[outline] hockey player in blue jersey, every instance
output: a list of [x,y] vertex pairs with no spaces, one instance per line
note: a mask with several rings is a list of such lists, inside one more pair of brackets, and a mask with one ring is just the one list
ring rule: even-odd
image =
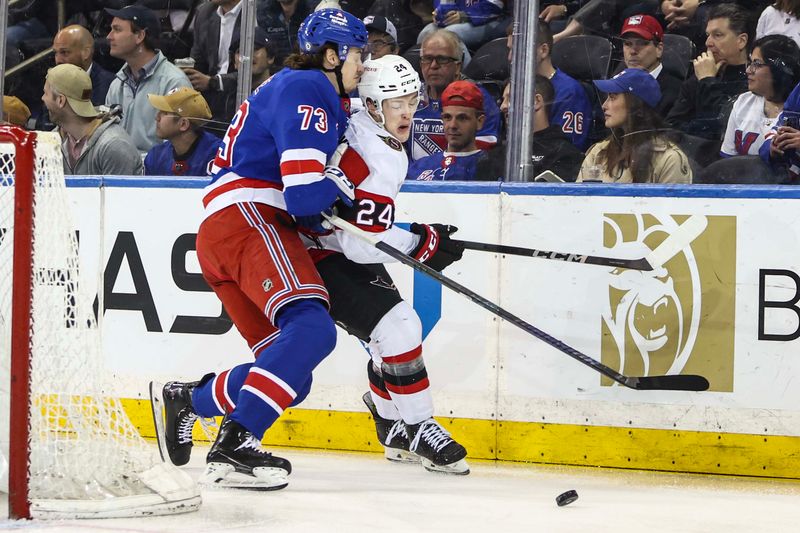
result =
[[336,337],[335,325],[328,312],[328,293],[299,235],[298,227],[307,231],[323,231],[321,213],[338,201],[352,206],[353,186],[339,169],[328,165],[349,120],[340,100],[356,87],[363,69],[360,56],[367,42],[367,31],[361,20],[337,9],[324,9],[308,15],[298,33],[299,52],[286,59],[287,67],[259,86],[240,107],[226,133],[212,169],[212,180],[204,195],[205,216],[197,235],[197,255],[203,274],[255,355],[255,362],[239,365],[218,374],[208,374],[196,383],[170,382],[163,389],[166,418],[166,442],[171,461],[179,466],[188,462],[192,444],[190,431],[197,417],[226,416],[208,456],[206,470],[199,481],[211,485],[269,490],[286,487],[291,466],[288,460],[268,454],[259,444],[264,433],[288,407],[300,403],[309,393],[314,368],[334,349]]

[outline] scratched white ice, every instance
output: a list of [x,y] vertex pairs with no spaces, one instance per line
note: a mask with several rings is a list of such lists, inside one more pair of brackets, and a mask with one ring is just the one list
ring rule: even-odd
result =
[[[50,531],[169,532],[193,533],[230,531],[386,533],[391,532],[566,532],[649,532],[711,533],[800,532],[800,482],[761,479],[674,474],[472,461],[472,473],[464,478],[430,473],[418,466],[389,463],[381,455],[278,449],[274,450],[294,463],[289,488],[275,492],[251,492],[227,490],[204,490],[201,511],[191,514],[152,518],[58,522],[22,522],[0,521],[0,529],[30,529]],[[554,497],[568,489],[576,489],[580,499],[567,507],[557,507]],[[207,448],[197,447],[187,470],[198,476]]]

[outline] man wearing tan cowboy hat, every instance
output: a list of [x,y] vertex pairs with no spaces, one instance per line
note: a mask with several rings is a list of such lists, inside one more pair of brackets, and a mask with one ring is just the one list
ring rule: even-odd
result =
[[52,121],[58,126],[57,131],[61,134],[64,170],[65,174],[92,175],[141,175],[143,167],[139,153],[130,137],[119,124],[119,118],[102,115],[91,102],[92,84],[88,73],[78,66],[70,64],[62,64],[49,69],[45,82],[42,100],[48,111]]
[[148,94],[149,103],[156,109],[156,135],[165,141],[149,149],[144,161],[145,175],[207,176],[209,163],[213,160],[221,143],[220,138],[202,129],[203,126],[212,116],[208,103],[198,91],[184,86],[170,91],[166,95]]

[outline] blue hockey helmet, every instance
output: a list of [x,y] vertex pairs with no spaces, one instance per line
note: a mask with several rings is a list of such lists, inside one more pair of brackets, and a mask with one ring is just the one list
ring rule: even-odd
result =
[[346,60],[350,47],[365,48],[368,40],[368,32],[363,22],[356,17],[344,11],[337,9],[321,9],[310,14],[305,18],[298,31],[298,45],[302,54],[312,54],[318,52],[327,42],[338,46],[338,57],[342,62]]

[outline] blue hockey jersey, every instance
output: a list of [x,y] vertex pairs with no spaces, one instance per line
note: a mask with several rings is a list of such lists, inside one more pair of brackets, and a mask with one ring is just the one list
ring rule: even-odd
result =
[[[421,100],[412,121],[412,130],[408,143],[410,160],[416,160],[443,151],[447,148],[447,143],[444,133],[444,126],[441,117],[441,100],[429,98],[425,101]],[[497,144],[500,132],[501,122],[500,110],[494,99],[484,88],[479,86],[483,95],[485,118],[483,127],[477,132],[476,139],[478,148],[485,150],[491,149]]]
[[316,70],[294,70],[286,68],[280,71],[258,87],[242,104],[232,120],[212,168],[212,182],[206,189],[203,201],[206,217],[223,208],[239,202],[265,203],[299,216],[317,214],[330,206],[337,197],[338,187],[324,176],[324,167],[336,148],[346,128],[348,116],[336,91],[323,72]]
[[410,163],[406,180],[432,181],[470,181],[476,179],[478,161],[488,156],[482,149],[477,151],[462,153],[440,152]]
[[575,146],[584,152],[588,148],[590,128],[592,117],[592,108],[585,90],[580,83],[557,68],[551,80],[555,93],[554,100],[550,107],[550,123],[560,125],[564,134],[568,137]]
[[[762,144],[759,150],[759,155],[767,164],[771,165],[777,161],[770,159],[770,149],[774,137],[777,133],[778,128],[782,126],[788,126],[796,129],[800,129],[800,85],[797,85],[792,91],[784,104],[783,109],[771,131],[766,137],[766,141]],[[782,162],[786,164],[791,179],[797,179],[800,174],[800,156],[795,148],[784,151]]]
[[168,141],[156,145],[149,150],[144,160],[145,175],[170,176],[207,176],[210,172],[210,167],[221,144],[220,138],[206,131],[201,131],[200,135],[188,152],[178,159],[172,143]]
[[504,2],[500,0],[455,0],[442,5],[441,0],[434,0],[434,15],[437,25],[442,26],[448,12],[453,11],[462,11],[467,15],[471,24],[475,26],[483,25],[496,18],[503,12],[504,6]]

